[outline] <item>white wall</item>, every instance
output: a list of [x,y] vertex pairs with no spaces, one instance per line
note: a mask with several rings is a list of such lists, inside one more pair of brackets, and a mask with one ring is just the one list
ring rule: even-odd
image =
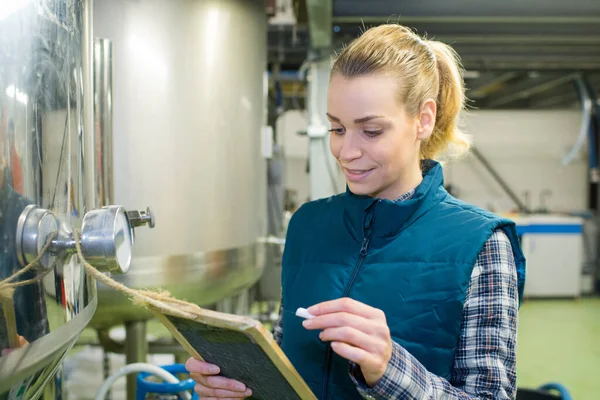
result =
[[[524,191],[530,191],[530,207],[536,209],[540,207],[540,192],[548,188],[552,193],[547,199],[546,204],[551,211],[581,210],[586,208],[587,190],[587,155],[585,147],[572,163],[563,168],[562,160],[576,142],[580,126],[580,113],[576,111],[484,111],[474,112],[466,118],[466,130],[472,137],[476,146],[513,190],[524,200]],[[446,181],[457,186],[461,199],[483,207],[491,206],[498,211],[507,211],[514,207],[513,203],[472,154],[467,158],[449,165],[446,172]]]
[[[552,211],[569,211],[586,209],[587,194],[587,157],[585,148],[570,165],[563,167],[561,163],[563,157],[576,141],[580,125],[580,112],[571,110],[559,111],[473,111],[465,117],[466,131],[473,137],[474,143],[514,191],[523,199],[525,190],[530,192],[529,206],[535,209],[540,207],[540,192],[548,188],[552,193],[546,200],[546,206]],[[499,212],[514,210],[515,205],[474,156],[470,155],[464,159],[445,165],[445,183],[455,185],[458,189],[458,196],[467,202]],[[309,185],[306,173],[307,139],[297,135],[297,131],[306,129],[306,120],[302,111],[288,111],[278,121],[277,127],[286,156],[286,187],[297,190],[299,202],[309,197]],[[343,190],[343,180],[340,178],[340,190]]]

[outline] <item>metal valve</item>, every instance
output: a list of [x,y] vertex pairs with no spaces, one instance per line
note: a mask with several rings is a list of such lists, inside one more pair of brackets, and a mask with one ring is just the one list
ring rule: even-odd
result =
[[149,228],[154,228],[155,224],[154,214],[152,212],[149,207],[145,211],[141,210],[127,211],[127,215],[128,215],[131,226],[134,228],[145,225],[148,225]]
[[[149,208],[145,211],[127,211],[121,206],[115,205],[87,212],[84,216],[81,229],[80,244],[83,255],[88,262],[100,271],[116,273],[126,273],[130,267],[134,238],[134,228],[145,225],[154,228],[154,217]],[[20,263],[24,266],[33,261],[41,252],[51,234],[56,234],[46,253],[42,256],[39,262],[45,269],[52,267],[57,258],[65,259],[76,252],[75,238],[72,232],[62,229],[52,212],[33,205],[26,208],[19,218],[17,230],[17,250]]]

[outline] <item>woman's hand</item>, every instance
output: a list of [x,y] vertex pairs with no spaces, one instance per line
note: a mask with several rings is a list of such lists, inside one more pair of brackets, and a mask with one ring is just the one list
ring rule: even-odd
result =
[[319,336],[322,341],[331,341],[331,347],[338,355],[359,365],[366,382],[369,386],[374,387],[384,374],[386,370],[392,354],[392,341],[384,312],[349,298],[341,298],[312,306],[306,310],[316,317],[302,321],[304,327],[311,330],[318,329],[322,330]]
[[186,363],[186,369],[190,372],[190,376],[197,384],[194,391],[203,399],[223,398],[230,399],[238,399],[250,397],[253,392],[244,384],[228,378],[217,376],[220,371],[218,366],[191,358]]
[[[16,348],[21,348],[29,344],[29,342],[22,336],[18,336],[18,347]],[[1,352],[1,356],[6,356],[16,349],[3,349]]]

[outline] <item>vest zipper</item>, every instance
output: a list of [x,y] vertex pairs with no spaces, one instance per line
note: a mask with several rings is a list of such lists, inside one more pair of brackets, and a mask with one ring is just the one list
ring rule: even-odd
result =
[[[359,257],[350,279],[344,291],[343,297],[347,297],[362,266],[363,262],[366,257],[370,238],[370,227],[372,220],[365,218],[364,233],[365,237],[363,239],[362,245],[360,250]],[[328,400],[327,391],[330,372],[332,356],[331,352],[332,352],[330,343],[327,344],[325,359],[325,365],[323,379],[322,394],[319,400]]]

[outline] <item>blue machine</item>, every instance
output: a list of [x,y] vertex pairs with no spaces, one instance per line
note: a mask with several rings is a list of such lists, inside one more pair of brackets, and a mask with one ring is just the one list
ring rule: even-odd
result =
[[[194,380],[190,379],[183,380],[178,383],[169,383],[163,382],[159,383],[146,380],[151,374],[144,372],[138,374],[137,381],[136,400],[145,400],[148,394],[175,394],[187,391],[192,391],[192,400],[198,400],[199,398],[197,394],[193,390],[196,384]],[[184,364],[175,364],[171,365],[161,366],[161,368],[174,375],[183,373],[187,373],[187,371]]]

